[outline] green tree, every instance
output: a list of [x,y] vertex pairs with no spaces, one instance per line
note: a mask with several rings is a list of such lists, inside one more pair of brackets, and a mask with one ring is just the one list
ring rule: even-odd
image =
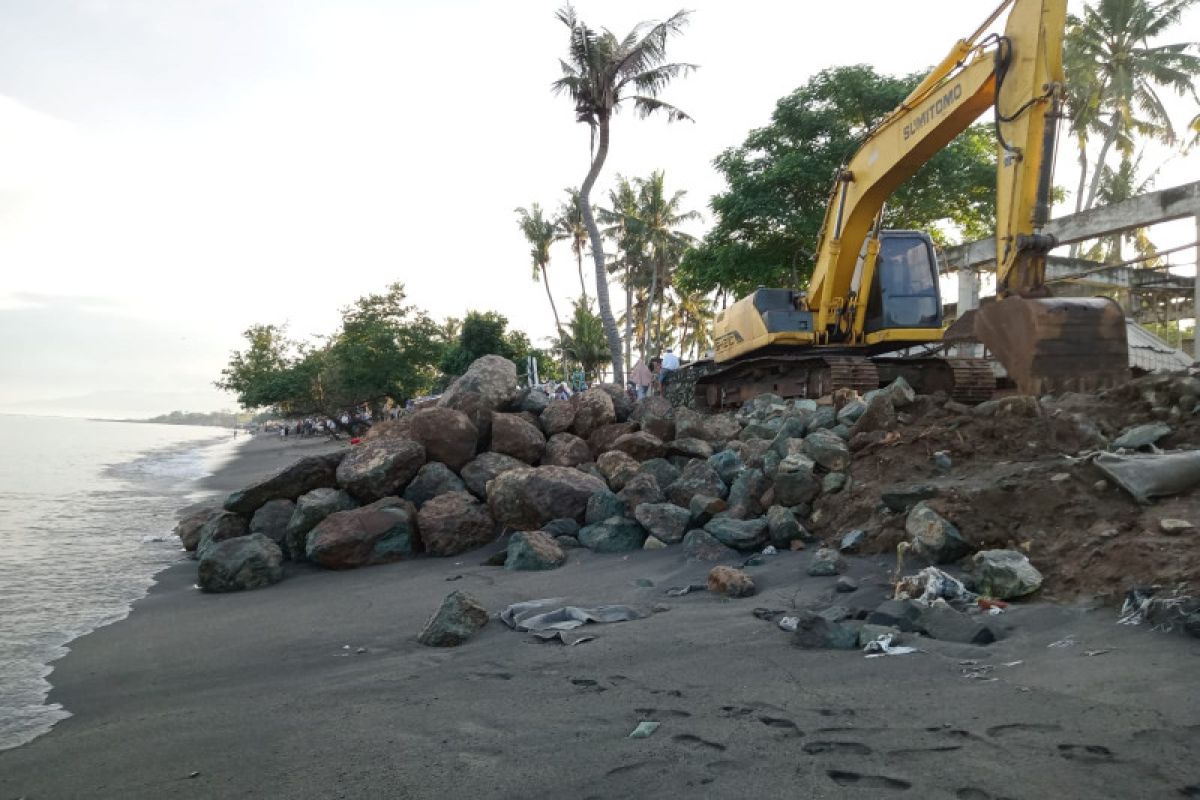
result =
[[[1103,167],[1096,199],[1104,206],[1125,201],[1151,190],[1157,175],[1157,171],[1142,179],[1138,178],[1142,160],[1140,153],[1137,157],[1123,157],[1117,168]],[[1124,244],[1132,244],[1137,257],[1145,260],[1139,266],[1151,268],[1159,266],[1161,262],[1155,246],[1148,236],[1146,228],[1138,228],[1129,231],[1104,237],[1098,240],[1084,256],[1089,259],[1109,263],[1121,263],[1125,261]]]
[[637,186],[636,217],[628,222],[641,240],[651,276],[645,315],[642,352],[644,357],[650,353],[650,332],[652,313],[656,302],[658,307],[658,321],[655,338],[661,340],[662,306],[666,290],[671,285],[674,270],[685,252],[695,241],[693,237],[679,230],[681,223],[699,219],[699,213],[680,209],[686,191],[677,191],[669,196],[665,188],[665,177],[663,171],[655,171],[647,179],[634,179]]
[[675,325],[680,329],[680,356],[690,351],[693,358],[698,358],[712,346],[712,327],[715,315],[711,298],[706,294],[698,292],[679,293],[675,307],[676,317]]
[[595,265],[599,311],[612,362],[614,381],[623,383],[620,341],[608,294],[605,258],[600,232],[591,209],[591,192],[606,160],[610,143],[610,118],[623,102],[631,102],[636,113],[643,118],[661,111],[669,121],[689,119],[685,112],[659,99],[658,95],[672,80],[693,70],[695,65],[666,62],[666,45],[669,38],[681,32],[690,12],[680,11],[661,23],[641,23],[620,40],[607,29],[594,30],[577,18],[574,8],[568,4],[557,13],[558,19],[570,29],[567,60],[560,60],[563,75],[551,85],[556,94],[565,94],[574,102],[577,121],[587,123],[593,134],[592,163],[580,188],[580,206],[591,243]]
[[597,208],[599,221],[607,226],[604,230],[604,235],[610,238],[616,246],[617,257],[609,265],[610,271],[620,274],[625,293],[625,312],[622,319],[624,326],[623,346],[624,354],[624,364],[627,370],[631,365],[631,343],[633,338],[634,302],[635,285],[640,278],[640,273],[644,265],[643,244],[636,231],[626,223],[637,215],[637,197],[633,184],[625,177],[618,175],[616,185],[609,193],[611,209]]
[[487,312],[469,311],[459,327],[459,334],[444,351],[439,367],[445,377],[441,383],[446,386],[453,378],[465,373],[470,364],[482,356],[492,354],[501,356],[515,362],[520,370],[524,371],[524,360],[531,348],[527,336],[519,330],[509,331],[507,317],[497,312]]
[[554,222],[545,217],[539,204],[533,203],[530,210],[520,207],[516,209],[519,226],[531,248],[530,253],[533,268],[532,275],[534,282],[541,280],[545,287],[554,318],[556,331],[561,334],[562,328],[554,299],[549,284],[547,270],[550,259],[550,248],[556,239],[556,226]]
[[242,334],[247,344],[245,350],[233,351],[227,366],[221,372],[221,378],[215,382],[216,387],[235,395],[242,406],[247,409],[273,406],[295,391],[288,371],[299,359],[299,345],[287,336],[287,325],[252,325]]
[[583,300],[587,303],[587,293],[582,264],[584,250],[588,243],[588,231],[584,220],[579,189],[567,188],[568,200],[561,205],[555,223],[558,230],[558,239],[569,242],[571,250],[577,260],[577,266]]
[[601,369],[610,359],[610,352],[601,320],[591,309],[588,303],[581,299],[575,301],[573,315],[562,339],[562,349],[569,359],[579,364],[589,383],[598,379]]
[[[724,291],[742,296],[758,286],[801,285],[810,277],[816,243],[834,175],[876,122],[898,105],[923,76],[918,74],[902,77],[879,75],[867,64],[826,69],[777,103],[768,126],[751,131],[742,145],[723,151],[713,162],[728,183],[728,189],[710,200],[716,223],[698,247],[685,254],[677,282],[686,291]],[[994,227],[995,145],[990,125],[976,125],[957,137],[893,194],[883,215],[886,226],[927,229],[936,238],[944,238],[938,224],[953,223],[966,238],[981,238]]]

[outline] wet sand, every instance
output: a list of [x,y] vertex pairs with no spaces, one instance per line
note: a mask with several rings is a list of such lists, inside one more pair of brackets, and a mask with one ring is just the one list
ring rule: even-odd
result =
[[[921,654],[869,659],[854,651],[800,651],[777,626],[754,617],[752,609],[837,604],[872,607],[885,595],[890,563],[881,557],[850,560],[860,591],[835,596],[832,579],[805,576],[809,553],[783,553],[749,570],[761,590],[756,597],[731,601],[704,593],[667,598],[665,588],[704,581],[709,565],[685,562],[678,548],[621,556],[573,550],[565,567],[546,573],[517,573],[479,565],[500,543],[455,559],[428,559],[339,573],[293,565],[285,582],[262,591],[206,596],[193,589],[195,563],[170,568],[128,619],[82,638],[54,669],[52,696],[75,715],[29,745],[0,753],[0,798],[321,798],[596,797],[1031,798],[1200,796],[1200,641],[1115,624],[1113,610],[1026,603],[995,619],[1005,638],[988,648],[920,640]],[[628,603],[648,612],[643,620],[587,628],[597,639],[574,647],[538,643],[495,620],[463,647],[438,651],[417,644],[414,637],[446,592],[470,591],[493,613],[518,600],[563,596],[576,604]],[[255,442],[209,488],[236,488],[296,452]],[[627,738],[642,719],[662,723],[648,740]],[[986,681],[963,676],[983,664]]]

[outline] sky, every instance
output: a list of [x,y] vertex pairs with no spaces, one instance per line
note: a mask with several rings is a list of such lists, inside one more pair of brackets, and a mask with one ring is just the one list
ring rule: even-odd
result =
[[[516,226],[514,208],[536,202],[553,211],[588,170],[588,129],[574,122],[570,101],[549,92],[567,41],[553,2],[362,0],[7,0],[0,9],[0,412],[125,416],[234,407],[234,400],[211,387],[244,329],[255,323],[286,323],[299,338],[334,330],[339,308],[396,280],[405,283],[410,301],[438,318],[495,309],[538,342],[554,329],[544,289],[531,281],[528,248]],[[694,116],[694,124],[619,115],[596,199],[604,199],[617,174],[640,177],[663,168],[669,190],[687,190],[686,206],[705,215],[695,234],[712,224],[707,199],[724,188],[711,159],[768,121],[775,102],[826,66],[867,62],[886,74],[927,68],[993,9],[993,0],[856,0],[844,3],[696,0],[689,28],[669,45],[669,58],[701,66],[662,95]],[[668,16],[679,6],[654,0],[580,0],[579,17],[623,35],[634,23]],[[555,247],[549,279],[561,311],[579,294],[575,262],[565,243]],[[1168,162],[1159,187],[1200,179],[1200,156]],[[1164,246],[1191,240],[1188,222],[1162,231]],[[1172,38],[1200,29],[1200,9],[1194,9]],[[1059,158],[1058,184],[1073,186],[1070,157]],[[1145,161],[1158,165],[1168,154],[1153,151]]]

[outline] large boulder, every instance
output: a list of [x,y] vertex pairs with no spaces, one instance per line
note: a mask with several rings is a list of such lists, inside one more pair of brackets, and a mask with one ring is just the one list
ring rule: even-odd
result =
[[414,504],[419,509],[426,502],[434,497],[449,492],[464,491],[466,487],[463,481],[446,465],[436,461],[432,461],[423,465],[417,474],[404,490],[403,497]]
[[691,462],[685,467],[677,480],[669,487],[668,498],[671,502],[682,507],[688,507],[692,496],[699,495],[721,499],[728,497],[729,489],[713,467],[708,461],[695,460]]
[[650,396],[637,401],[631,414],[631,419],[639,424],[640,428],[656,436],[661,440],[669,441],[677,437],[674,418],[674,408],[668,400],[661,396]]
[[771,545],[781,549],[790,549],[791,542],[809,538],[807,532],[790,509],[780,505],[773,505],[767,511],[766,517]]
[[597,467],[613,491],[620,491],[628,481],[638,472],[640,465],[634,458],[621,451],[608,451],[600,454],[596,461]]
[[278,545],[266,536],[256,533],[219,542],[206,549],[200,560],[198,568],[198,584],[202,591],[217,593],[256,589],[271,585],[283,579],[283,554]]
[[296,503],[290,499],[279,498],[267,502],[256,511],[249,522],[249,534],[262,534],[282,547],[286,534],[287,527],[296,507]]
[[601,426],[592,432],[587,441],[592,452],[598,454],[611,450],[616,441],[622,436],[638,431],[639,427],[636,422],[617,422]]
[[424,504],[419,511],[417,517],[421,539],[428,553],[437,556],[451,556],[484,546],[495,539],[496,527],[488,508],[467,491],[440,494]]
[[685,556],[689,559],[709,562],[728,561],[742,558],[740,554],[735,550],[723,544],[710,534],[703,530],[697,529],[687,532],[682,541],[682,546]]
[[245,515],[250,515],[269,500],[281,498],[294,500],[303,494],[317,488],[337,486],[336,469],[346,454],[346,450],[334,453],[303,458],[271,477],[247,488],[229,495],[224,503],[224,509]]
[[858,649],[858,635],[855,629],[830,620],[812,611],[804,610],[799,612],[797,624],[792,641],[795,646],[807,649]]
[[737,439],[741,431],[741,425],[733,414],[726,413],[708,416],[704,423],[704,429],[707,435],[705,439],[715,447],[723,447],[726,442]]
[[195,553],[195,557],[202,557],[206,549],[218,543],[226,540],[245,536],[249,534],[247,519],[239,514],[227,511],[222,511],[212,516],[205,522],[201,528]]
[[174,530],[175,534],[179,537],[182,547],[189,552],[194,552],[199,544],[202,528],[209,519],[221,512],[221,508],[209,506],[189,512],[180,519]]
[[369,440],[380,438],[409,438],[411,426],[411,414],[405,410],[399,417],[378,422],[372,425],[364,435],[364,439]]
[[663,501],[664,497],[653,475],[639,472],[627,481],[624,487],[617,494],[626,504],[630,512],[635,512],[638,507],[644,503],[658,503]]
[[616,414],[612,398],[603,389],[593,388],[573,396],[572,401],[575,407],[575,414],[573,429],[576,435],[586,439],[597,429],[604,425],[616,422]]
[[607,489],[604,481],[600,478],[572,468],[556,466],[541,466],[536,468],[513,469],[500,474],[488,486],[488,504],[496,521],[509,527],[521,530],[537,529],[549,521],[562,518],[583,519],[589,497],[596,492]]
[[710,458],[713,454],[713,447],[704,440],[692,437],[688,437],[674,440],[666,444],[668,456],[680,456],[690,459],[694,458],[703,459]]
[[287,525],[285,540],[285,553],[294,560],[303,560],[306,556],[306,547],[308,534],[315,526],[332,513],[356,508],[359,504],[344,490],[329,488],[320,488],[307,493],[298,498],[295,509]]
[[755,584],[743,570],[724,566],[716,566],[710,570],[707,580],[707,591],[733,598],[738,598],[752,596],[756,590]]
[[586,524],[594,524],[615,516],[627,516],[628,509],[625,501],[614,492],[603,490],[593,494],[587,502],[584,520]]
[[989,550],[977,552],[974,557],[974,572],[977,592],[996,599],[1007,600],[1025,596],[1038,590],[1042,586],[1043,577],[1024,554],[1013,550]]
[[576,409],[575,405],[568,400],[553,399],[541,413],[540,418],[542,430],[549,436],[560,433],[569,431],[574,424]]
[[666,492],[669,488],[681,475],[681,470],[665,459],[661,458],[655,458],[646,461],[640,465],[637,472],[653,475],[660,489]]
[[427,459],[444,463],[456,472],[473,458],[480,435],[477,426],[465,412],[451,408],[436,407],[419,410],[411,417],[410,438],[424,446]]
[[545,449],[546,441],[545,437],[539,429],[519,415],[511,414],[494,413],[492,417],[491,440],[490,451],[511,456],[531,465],[538,463]]
[[444,599],[442,603],[418,635],[419,643],[432,647],[448,647],[459,646],[488,623],[489,617],[485,608],[472,595],[459,591],[454,591]]
[[643,503],[634,510],[634,517],[649,533],[661,541],[668,544],[680,542],[688,529],[691,515],[688,509],[682,508],[671,503]]
[[592,454],[587,443],[582,439],[570,433],[558,433],[550,437],[546,444],[542,460],[542,464],[569,467],[573,467],[592,461]]
[[851,437],[859,434],[880,431],[890,431],[897,425],[896,413],[891,394],[882,391],[870,399],[864,411],[850,429]]
[[956,527],[924,502],[920,502],[909,511],[905,523],[905,529],[911,539],[914,552],[919,556],[937,564],[953,562],[970,553],[970,547]]
[[826,430],[817,430],[805,437],[803,447],[804,454],[826,469],[832,472],[839,472],[844,471],[850,466],[850,452],[847,443],[835,434]]
[[[485,355],[471,364],[467,371],[450,385],[438,401],[439,407],[463,411],[478,431],[478,442],[484,444],[490,434],[491,412],[508,408],[519,392],[515,364],[507,359],[497,355]],[[435,460],[440,460],[458,469],[450,460],[436,456],[430,456]]]
[[634,402],[623,388],[615,384],[607,383],[596,384],[594,388],[604,391],[609,396],[613,403],[616,422],[621,423],[627,421],[630,417],[634,407]]
[[716,453],[706,459],[726,485],[732,485],[738,474],[746,468],[742,459],[737,450],[727,449]]
[[559,543],[549,534],[539,531],[531,532],[515,532],[508,543],[505,565],[505,569],[519,571],[533,571],[553,569],[562,565],[566,559],[566,555]]
[[517,409],[538,416],[544,411],[551,401],[550,397],[545,391],[540,388],[535,387],[521,391],[513,403]]
[[738,550],[745,551],[761,549],[768,541],[768,525],[766,520],[761,518],[740,520],[729,517],[715,517],[704,526],[704,530],[725,546]]
[[467,489],[473,494],[481,499],[487,499],[487,483],[499,475],[510,470],[527,467],[525,463],[511,456],[500,453],[486,452],[480,455],[463,467],[460,474]]
[[360,508],[332,513],[309,532],[306,544],[306,555],[309,560],[327,569],[348,569],[391,562],[410,557],[419,550],[420,542],[417,532],[416,510],[411,503],[398,497],[387,497]]
[[923,609],[916,624],[932,638],[939,640],[964,644],[987,645],[997,640],[995,634],[990,627],[976,618],[947,606],[931,606]]
[[420,443],[407,439],[392,439],[387,438],[366,442],[356,447],[341,462],[337,469],[338,484],[361,502],[371,502],[385,497],[398,495],[417,473],[426,460],[426,450]]
[[702,495],[693,495],[688,504],[690,527],[703,527],[709,520],[728,509],[728,505],[724,499]]
[[636,460],[641,461],[665,457],[666,449],[662,441],[644,430],[619,436],[612,445],[612,449],[624,452]]
[[822,483],[814,474],[815,462],[802,455],[792,455],[783,459],[776,468],[774,480],[775,500],[784,506],[793,506],[811,502],[820,492]]
[[729,512],[732,517],[745,518],[761,516],[765,510],[761,500],[771,487],[771,483],[760,469],[747,469],[739,473],[732,484],[728,497]]
[[578,534],[579,543],[597,553],[618,553],[642,549],[648,534],[636,521],[623,517],[610,517],[604,521],[583,527]]

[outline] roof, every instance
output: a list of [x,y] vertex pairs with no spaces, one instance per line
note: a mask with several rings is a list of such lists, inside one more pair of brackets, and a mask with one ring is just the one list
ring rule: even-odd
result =
[[1166,342],[1148,330],[1127,318],[1127,338],[1129,350],[1129,362],[1131,367],[1147,371],[1176,371],[1190,368],[1193,362],[1191,356]]

